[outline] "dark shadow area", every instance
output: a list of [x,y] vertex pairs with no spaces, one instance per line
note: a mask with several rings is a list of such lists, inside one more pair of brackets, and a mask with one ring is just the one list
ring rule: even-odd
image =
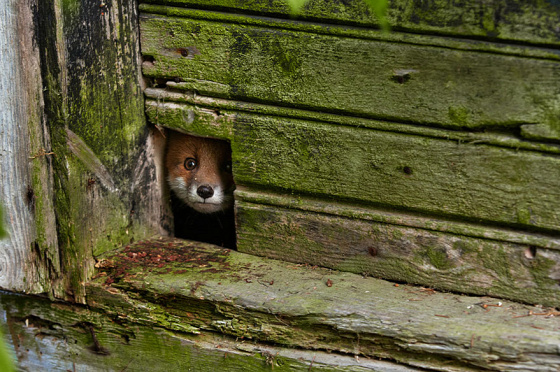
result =
[[225,211],[208,214],[199,213],[186,205],[171,191],[171,203],[174,220],[174,235],[179,238],[192,240],[209,243],[228,248],[236,249],[236,244],[235,216],[233,208],[230,208]]

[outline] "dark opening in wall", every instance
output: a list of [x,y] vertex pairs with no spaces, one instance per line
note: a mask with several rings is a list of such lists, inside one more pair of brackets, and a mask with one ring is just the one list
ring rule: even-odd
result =
[[171,206],[174,219],[174,233],[176,237],[205,242],[229,248],[236,248],[235,218],[233,206],[234,202],[233,193],[235,186],[232,172],[230,144],[226,141],[189,135],[177,131],[165,129],[165,154],[164,159],[165,176],[170,190]]

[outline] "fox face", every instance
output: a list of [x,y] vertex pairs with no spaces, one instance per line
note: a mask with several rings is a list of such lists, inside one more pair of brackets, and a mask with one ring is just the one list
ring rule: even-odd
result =
[[168,176],[168,182],[175,195],[193,209],[201,213],[208,214],[230,209],[233,205],[233,193],[235,186],[232,173],[231,156],[231,149],[229,143],[219,140],[192,136],[174,131],[168,130],[166,134],[167,138],[167,145],[165,162]]

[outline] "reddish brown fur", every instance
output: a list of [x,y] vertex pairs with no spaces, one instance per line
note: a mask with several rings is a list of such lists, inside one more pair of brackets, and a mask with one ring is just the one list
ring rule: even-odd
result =
[[[172,181],[180,177],[185,181],[186,188],[192,185],[208,185],[213,188],[223,190],[226,197],[230,198],[232,194],[234,186],[233,176],[231,170],[227,171],[225,167],[226,163],[231,164],[231,151],[229,143],[219,140],[193,136],[184,134],[176,131],[166,130],[167,143],[165,163],[171,187],[179,197],[189,204],[188,200],[180,195],[174,187]],[[187,158],[192,158],[196,159],[197,167],[190,171],[186,169],[184,165]],[[224,209],[231,206],[231,201],[227,200],[228,205],[224,205]],[[199,210],[204,213],[211,213],[206,211]]]

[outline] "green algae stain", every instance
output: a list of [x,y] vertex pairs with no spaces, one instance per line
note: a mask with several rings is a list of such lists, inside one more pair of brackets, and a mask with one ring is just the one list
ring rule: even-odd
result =
[[517,222],[521,224],[527,225],[531,224],[531,212],[528,208],[524,208],[520,206],[519,205],[516,211],[517,221]]
[[271,44],[270,49],[275,60],[276,65],[280,67],[281,71],[287,74],[293,74],[299,71],[302,63],[300,58],[297,52],[284,47],[280,42],[276,41]]
[[428,247],[422,252],[428,259],[430,264],[439,270],[446,270],[451,268],[454,266],[452,261],[449,258],[446,251],[442,248],[432,247]]

